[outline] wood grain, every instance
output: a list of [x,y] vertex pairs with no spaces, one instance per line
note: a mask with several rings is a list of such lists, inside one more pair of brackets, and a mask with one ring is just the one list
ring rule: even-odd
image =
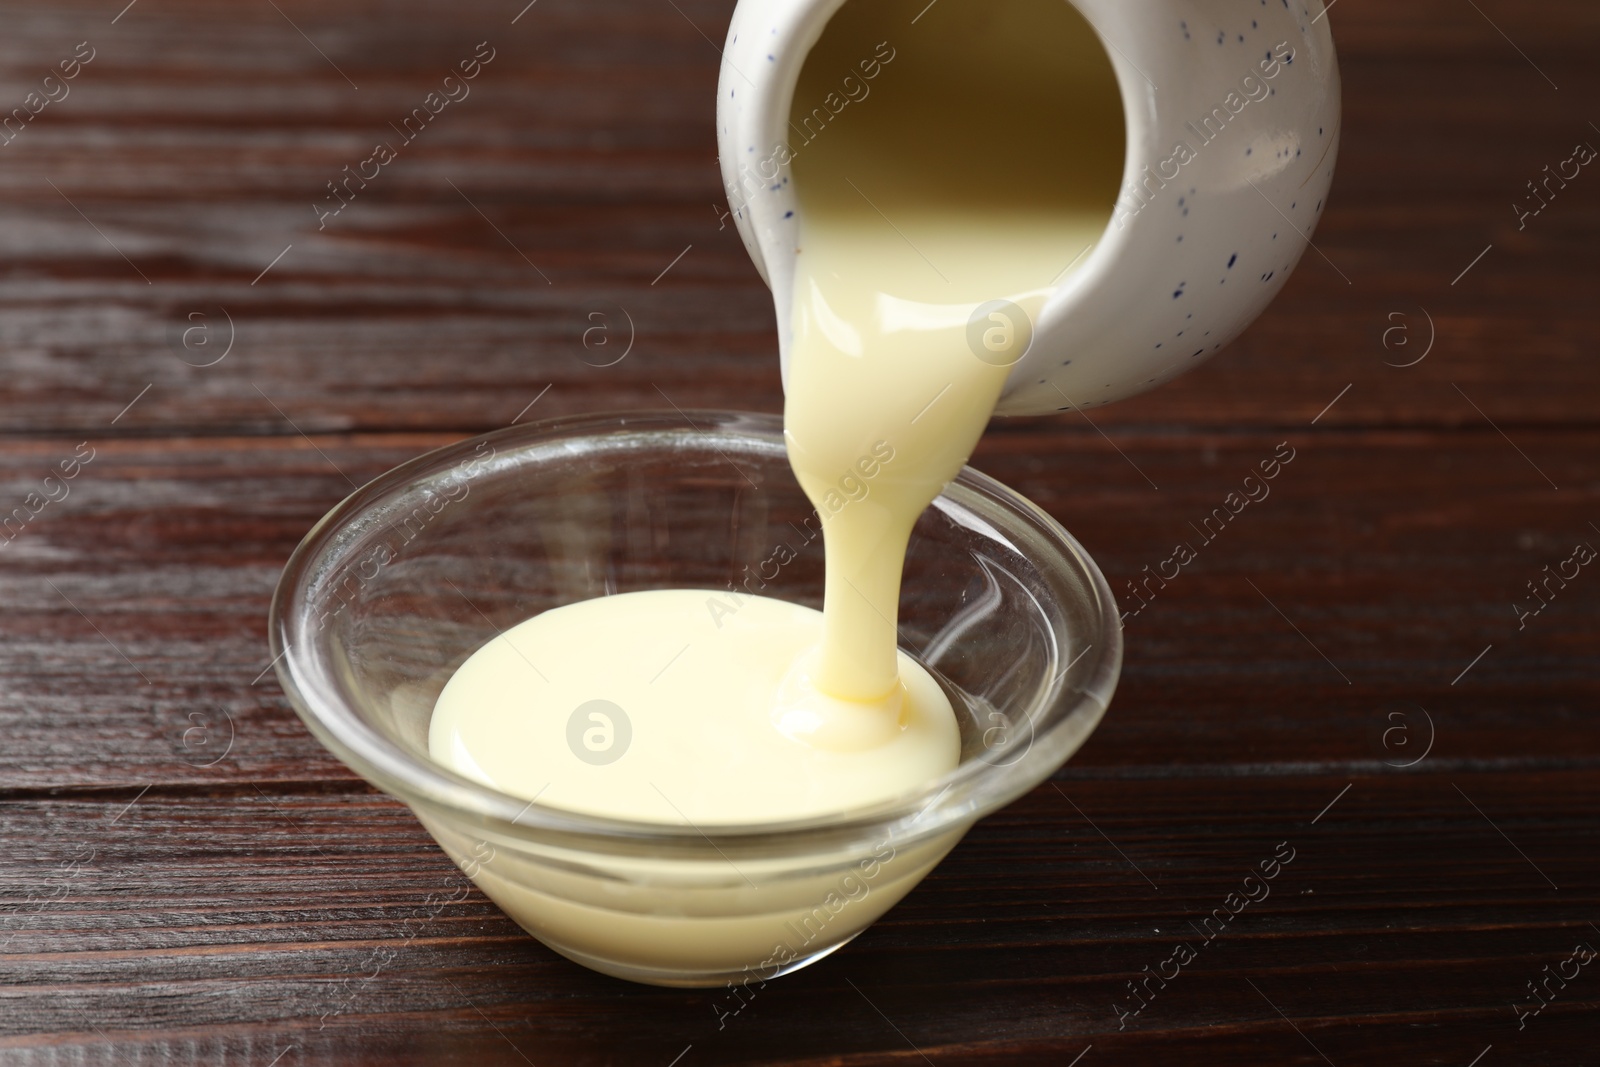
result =
[[[1580,940],[1600,946],[1599,578],[1586,572],[1526,620],[1527,583],[1600,533],[1596,280],[1600,179],[1586,173],[1520,230],[1510,204],[1579,140],[1600,144],[1585,103],[1600,91],[1592,4],[1342,0],[1332,14],[1347,94],[1340,171],[1317,240],[1279,300],[1238,343],[1183,380],[1093,415],[997,422],[973,462],[1060,517],[1103,567],[1126,611],[1127,662],[1113,711],[1057,779],[980,825],[908,900],[833,959],[771,985],[719,1030],[714,994],[633,987],[572,966],[521,933],[457,872],[402,805],[373,792],[309,737],[266,669],[266,604],[284,560],[312,523],[355,486],[419,452],[523,418],[644,407],[780,409],[770,298],[722,213],[711,115],[728,0],[572,0],[233,5],[204,0],[0,6],[0,112],[88,39],[96,58],[0,155],[0,514],[14,513],[61,463],[91,448],[66,497],[29,509],[0,538],[0,1063],[57,1064],[1070,1064],[1583,1063],[1592,1053],[1600,979],[1586,971],[1521,1030],[1513,1005]],[[483,40],[495,51],[471,89],[320,230],[325,189]],[[1135,1016],[1127,983],[1160,964],[1280,841],[1297,851],[1281,880]],[[1270,492],[1210,535],[1196,528],[1282,445],[1295,450]],[[1198,556],[1169,581],[1150,577],[1182,542]]]
[[[94,1027],[141,1042],[166,1030],[343,1050],[400,1019],[453,1030],[486,1013],[537,1063],[665,1062],[690,1043],[704,1063],[768,1062],[775,1047],[800,1064],[847,1052],[890,1059],[907,1050],[873,1005],[936,1062],[1000,1062],[1003,1050],[980,1039],[987,1030],[1012,1054],[1087,1044],[1134,1063],[1142,1035],[1184,1036],[1199,1055],[1297,1055],[1275,1003],[1335,1061],[1378,1046],[1429,1063],[1451,1063],[1505,1031],[1522,982],[1594,935],[1582,917],[1600,806],[1592,773],[1413,774],[1341,779],[1323,775],[1233,783],[1167,777],[1106,783],[1067,774],[984,824],[897,910],[852,946],[847,966],[817,968],[767,988],[719,1031],[714,992],[635,988],[576,968],[524,936],[477,893],[440,909],[430,904],[466,884],[401,806],[374,794],[230,790],[219,795],[29,801],[7,806],[8,891],[39,894],[6,917],[7,1002],[29,1007],[0,1021],[0,1048],[29,1047],[31,1029],[49,1027],[58,1042],[96,1046]],[[1187,925],[1213,910],[1282,841],[1294,854],[1259,911],[1246,910],[1207,946]],[[1600,989],[1577,984],[1529,1027],[1554,1049],[1576,1049],[1577,1016],[1600,1009]],[[1199,957],[1135,1016],[1123,982],[1170,956],[1178,941],[1198,946]],[[1562,810],[1530,819],[1507,814],[1560,790]]]
[[[701,406],[777,410],[770,299],[721,212],[710,107],[719,39],[728,4],[544,1],[513,27],[498,6],[467,4],[449,27],[414,3],[329,13],[301,3],[284,8],[359,85],[352,88],[270,7],[242,16],[215,4],[148,5],[113,26],[83,3],[24,15],[9,69],[19,82],[41,76],[85,34],[104,52],[6,152],[0,244],[11,272],[1,291],[9,346],[32,372],[0,383],[9,429],[51,434],[97,430],[147,384],[153,389],[118,425],[119,433],[278,432],[278,419],[256,387],[292,411],[304,430],[490,429],[551,384],[542,412],[661,405],[656,387]],[[1223,356],[1175,385],[1103,412],[1105,422],[1216,427],[1308,419],[1349,383],[1356,385],[1325,424],[1478,426],[1482,419],[1445,387],[1457,381],[1503,426],[1581,421],[1600,374],[1586,355],[1598,323],[1583,290],[1600,221],[1600,183],[1576,183],[1522,232],[1510,207],[1530,180],[1593,132],[1578,101],[1600,87],[1582,41],[1594,14],[1570,1],[1531,17],[1491,3],[1495,23],[1448,0],[1411,4],[1401,16],[1367,0],[1337,21],[1348,93],[1338,183],[1312,251],[1273,310]],[[498,51],[466,100],[452,106],[321,231],[312,205],[481,38]],[[197,321],[223,336],[222,308],[233,316],[234,353],[213,368],[188,367],[172,338]],[[637,342],[625,362],[602,370],[582,337],[599,320]],[[1426,334],[1423,309],[1434,319],[1435,353],[1415,368],[1385,367],[1417,356]],[[1555,92],[1493,27],[1503,27],[1565,90]],[[1504,374],[1506,352],[1537,362],[1538,375]],[[1385,330],[1407,324],[1411,347],[1384,349]],[[1450,282],[1491,242],[1497,247],[1455,287]]]

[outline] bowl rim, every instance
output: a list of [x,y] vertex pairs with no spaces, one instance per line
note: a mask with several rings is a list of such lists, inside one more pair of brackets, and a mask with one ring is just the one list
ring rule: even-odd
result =
[[1093,654],[1085,683],[1067,690],[1064,683],[1073,659],[1026,710],[1037,719],[1064,702],[1064,713],[1035,735],[1023,757],[1008,765],[970,758],[925,787],[864,808],[767,823],[680,825],[621,819],[546,806],[484,785],[413,753],[366,722],[343,695],[335,680],[296,652],[314,647],[302,602],[310,576],[328,568],[341,534],[351,534],[363,517],[477,453],[482,444],[514,443],[520,449],[579,439],[666,432],[708,438],[707,428],[783,449],[782,419],[775,415],[704,409],[672,409],[562,415],[507,427],[441,446],[397,465],[350,493],[314,524],[287,560],[273,595],[269,615],[269,640],[275,674],[294,710],[317,740],[362,778],[409,805],[500,837],[632,853],[642,846],[752,854],[791,851],[806,841],[815,846],[887,840],[908,845],[977,821],[1042,784],[1080,747],[1104,715],[1120,675],[1123,650],[1121,616],[1103,573],[1076,539],[1052,516],[1020,494],[971,467],[965,467],[938,498],[970,509],[984,504],[985,519],[1008,519],[1013,530],[1030,523],[1092,592],[1101,636],[1078,655]]

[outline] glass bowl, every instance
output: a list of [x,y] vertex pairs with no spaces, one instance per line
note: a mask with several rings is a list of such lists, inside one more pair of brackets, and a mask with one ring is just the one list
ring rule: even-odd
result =
[[[929,669],[953,698],[963,738],[960,765],[924,788],[868,808],[783,823],[680,826],[589,816],[496,791],[429,759],[429,724],[436,697],[464,659],[504,630],[547,609],[594,597],[657,588],[725,589],[760,574],[764,595],[821,608],[824,555],[812,508],[790,472],[779,418],[737,412],[646,413],[558,419],[518,426],[448,446],[404,464],[353,493],[316,524],[287,564],[271,604],[270,637],[281,686],[313,734],[357,774],[405,803],[464,872],[519,925],[555,951],[592,969],[633,981],[680,987],[767,980],[815,961],[849,941],[912,889],[978,820],[1038,786],[1082,744],[1105,712],[1120,671],[1123,641],[1115,602],[1099,569],[1066,531],[1036,505],[967,468],[920,519],[910,544],[899,619],[901,647]],[[796,555],[779,568],[770,561],[783,543]]]

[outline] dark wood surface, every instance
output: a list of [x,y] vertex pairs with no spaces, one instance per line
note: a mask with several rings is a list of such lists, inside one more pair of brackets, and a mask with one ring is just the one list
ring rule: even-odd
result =
[[[1580,541],[1600,545],[1599,176],[1587,170],[1521,232],[1510,204],[1580,140],[1600,145],[1600,10],[1585,2],[1342,0],[1331,13],[1347,91],[1342,160],[1317,245],[1304,261],[1279,300],[1236,346],[1166,389],[1094,414],[996,424],[974,463],[1038,501],[1077,533],[1118,589],[1156,563],[1282,440],[1298,455],[1275,484],[1128,624],[1126,674],[1104,726],[1054,781],[983,824],[902,904],[839,955],[770,986],[719,1030],[713,994],[634,987],[573,966],[522,934],[476,891],[431,918],[424,900],[463,881],[405,809],[354,778],[304,731],[266,669],[266,603],[283,561],[310,525],[351,487],[422,450],[525,417],[678,404],[776,411],[780,403],[769,297],[720,212],[712,97],[729,0],[545,0],[465,3],[225,4],[211,0],[0,4],[0,110],[9,110],[86,39],[96,58],[0,155],[0,512],[10,511],[84,441],[95,458],[0,554],[0,1064],[998,1064],[1579,1064],[1596,1062],[1600,971],[1588,966],[1519,1029],[1530,983],[1600,936],[1600,571],[1588,568],[1522,629],[1512,603]],[[472,88],[319,233],[311,204],[482,40],[497,51]],[[1296,851],[1278,881],[1136,1016],[1125,983],[1162,962],[1280,841]],[[598,369],[581,342],[597,311],[625,341],[624,309],[637,334],[625,361]],[[197,322],[234,347],[214,366],[175,339]]]

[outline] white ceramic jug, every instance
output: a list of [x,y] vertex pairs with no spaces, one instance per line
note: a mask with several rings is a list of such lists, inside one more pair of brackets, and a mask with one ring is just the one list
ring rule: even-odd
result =
[[[1010,373],[997,413],[1023,415],[1092,407],[1142,391],[1198,365],[1243,330],[1277,293],[1303,252],[1325,205],[1339,142],[1339,76],[1323,0],[1060,0],[1076,8],[1104,48],[1120,90],[1126,143],[1121,192],[1102,238],[1054,291],[1033,326],[1032,344]],[[804,217],[791,174],[791,107],[804,61],[830,19],[845,3],[870,4],[879,0],[740,0],[732,19],[719,83],[718,140],[723,176],[740,235],[776,299],[782,361],[787,368],[792,333],[790,292]],[[909,23],[890,48],[914,47],[918,26]],[[913,21],[940,17],[934,0]]]

